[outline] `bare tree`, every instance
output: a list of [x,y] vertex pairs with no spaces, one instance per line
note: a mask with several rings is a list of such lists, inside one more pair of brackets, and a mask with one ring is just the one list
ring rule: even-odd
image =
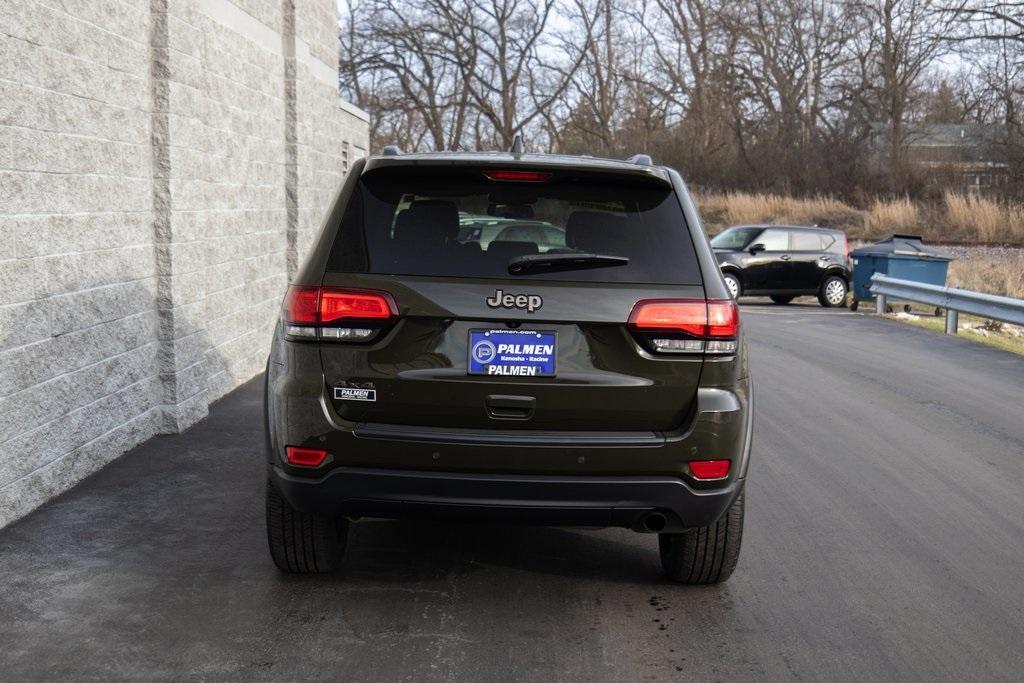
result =
[[[414,120],[423,127],[433,149],[450,149],[463,144],[470,100],[464,77],[475,68],[475,44],[462,38],[460,8],[448,0],[365,0],[359,6],[349,5],[342,41],[341,67],[358,98],[365,100],[377,99],[376,105],[391,101],[402,113],[401,121]],[[405,143],[419,147],[423,140],[413,134]],[[366,74],[370,91],[356,74]]]
[[734,94],[721,92],[721,80],[735,53],[735,39],[724,31],[721,16],[722,3],[717,0],[653,0],[652,12],[643,23],[651,42],[653,59],[648,77],[649,84],[660,89],[662,96],[673,104],[686,132],[685,136],[694,147],[694,156],[711,159],[724,144],[722,135],[727,117],[720,106]]
[[1008,168],[1008,193],[1024,196],[1024,130],[1024,2],[978,2],[974,0],[961,0],[947,7],[947,11],[963,29],[957,37],[963,47],[961,55],[971,64],[981,94],[979,98],[986,108],[981,120],[995,123],[986,134],[991,144]]
[[[625,24],[618,20],[619,7],[616,0],[575,0],[572,21],[591,29],[580,36],[574,31],[562,36],[563,49],[570,53],[578,48],[583,53],[583,59],[562,96],[562,109],[566,118],[560,123],[548,112],[542,113],[548,121],[555,147],[564,151],[583,151],[584,149],[603,154],[613,154],[617,146],[618,127],[623,117],[622,98],[625,90],[619,47],[628,43],[628,37],[621,34]],[[577,43],[581,36],[584,42]]]
[[838,76],[852,60],[850,47],[856,24],[845,6],[825,0],[746,0],[732,5],[724,15],[727,29],[739,38],[734,66],[749,94],[762,137],[772,150],[769,162],[776,177],[789,188],[809,189],[820,176],[822,159],[819,132],[828,131],[838,98],[834,91]]
[[[1020,147],[1017,175],[1024,179],[1024,91],[1024,0],[347,0],[341,27],[340,83],[346,94],[370,112],[373,145],[394,140],[411,149],[507,148],[516,134],[524,133],[533,148],[617,156],[644,150],[683,170],[690,179],[704,186],[760,188],[797,192],[918,191],[924,187],[907,150],[920,126],[959,120],[993,124],[1004,134],[998,146],[1011,158]],[[956,62],[942,61],[954,49],[960,54]]]
[[961,39],[974,40],[1012,41],[1024,44],[1024,3],[1020,0],[1011,1],[1001,0],[954,0],[943,7],[944,12],[967,27],[966,34]]
[[861,62],[867,70],[865,79],[875,120],[885,125],[886,160],[893,190],[907,191],[910,178],[905,152],[912,129],[908,126],[908,114],[918,96],[921,79],[940,57],[948,52],[951,22],[937,0],[853,0],[853,9],[868,21],[859,48],[867,58]]
[[[550,28],[555,14],[556,0],[467,0],[465,13],[460,13],[465,39],[476,47],[476,61],[465,68],[463,81],[469,96],[480,115],[489,125],[490,135],[480,132],[494,144],[503,147],[511,145],[515,135],[542,120],[544,112],[556,105],[584,60],[585,50],[578,50],[576,55],[567,54],[564,42],[560,44],[554,40]],[[581,27],[583,44],[590,40],[590,24]]]

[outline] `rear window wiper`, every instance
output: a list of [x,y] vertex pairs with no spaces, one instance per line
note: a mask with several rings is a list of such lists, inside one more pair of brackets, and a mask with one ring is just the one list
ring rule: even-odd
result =
[[626,265],[630,262],[628,257],[590,253],[548,253],[542,254],[520,255],[509,260],[508,269],[509,274],[521,274],[526,272],[582,269],[589,268]]

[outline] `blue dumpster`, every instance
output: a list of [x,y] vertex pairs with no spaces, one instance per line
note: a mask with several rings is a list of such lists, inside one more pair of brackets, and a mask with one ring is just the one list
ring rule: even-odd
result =
[[922,243],[921,236],[895,234],[891,237],[867,246],[857,248],[851,252],[854,271],[853,301],[851,308],[856,309],[858,301],[873,299],[869,289],[872,275],[877,272],[894,278],[945,286],[949,262],[955,258],[948,253]]

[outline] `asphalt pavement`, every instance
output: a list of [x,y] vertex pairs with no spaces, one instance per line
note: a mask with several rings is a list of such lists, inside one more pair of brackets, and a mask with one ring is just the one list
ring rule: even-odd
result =
[[1024,672],[1024,358],[891,321],[806,305],[783,307],[753,303],[743,305],[757,394],[754,448],[749,477],[744,547],[734,578],[720,587],[681,587],[660,578],[655,537],[621,530],[583,530],[368,521],[354,526],[343,572],[333,576],[289,577],[277,573],[265,551],[259,379],[249,383],[214,405],[209,418],[181,435],[158,437],[127,454],[68,493],[0,533],[0,679],[138,678],[414,680],[881,679],[1016,679]]

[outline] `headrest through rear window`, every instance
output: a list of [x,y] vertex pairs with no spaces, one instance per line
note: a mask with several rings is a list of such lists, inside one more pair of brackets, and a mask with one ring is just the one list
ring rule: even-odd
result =
[[400,241],[432,244],[438,246],[444,245],[453,241],[458,231],[458,211],[455,202],[440,200],[418,200],[411,203],[410,207],[399,213],[395,224],[394,239]]
[[593,211],[576,211],[570,214],[566,226],[566,245],[582,252],[617,255],[626,255],[630,247],[630,240],[638,237],[630,227],[629,221],[625,218],[610,213]]
[[529,242],[498,240],[493,240],[488,244],[487,253],[493,257],[501,259],[510,259],[518,256],[536,254],[540,251],[535,243]]

